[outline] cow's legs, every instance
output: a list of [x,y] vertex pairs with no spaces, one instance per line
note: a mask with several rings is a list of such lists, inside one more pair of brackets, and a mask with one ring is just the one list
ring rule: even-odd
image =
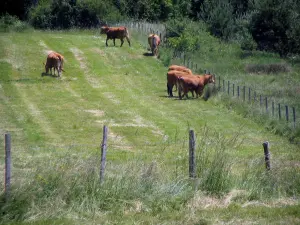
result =
[[115,47],[115,38],[113,38],[113,41]]
[[173,85],[167,84],[167,90],[169,97],[173,97],[172,91]]
[[131,40],[127,37],[126,36],[127,43],[128,41],[129,46],[131,46],[130,41]]
[[124,42],[124,39],[123,38],[119,39],[121,40],[121,44],[120,46],[121,48]]
[[106,46],[108,46],[108,42],[107,44],[108,39],[107,37],[106,42]]

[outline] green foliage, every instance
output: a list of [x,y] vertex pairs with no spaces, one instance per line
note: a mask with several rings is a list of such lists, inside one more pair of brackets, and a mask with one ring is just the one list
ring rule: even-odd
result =
[[161,47],[160,50],[159,54],[159,58],[162,62],[165,67],[166,65],[166,67],[170,65],[172,56],[173,55],[173,51],[169,48],[165,48]]
[[231,172],[231,165],[232,163],[228,154],[229,150],[233,151],[238,144],[238,137],[234,135],[231,139],[227,139],[223,136],[204,127],[201,137],[199,141],[199,148],[197,151],[197,177],[199,177],[199,189],[207,193],[214,195],[221,196],[228,192],[232,188],[233,182],[233,178]]
[[27,29],[31,29],[30,25],[25,22],[19,20],[16,16],[12,16],[8,14],[6,14],[0,18],[0,31],[2,32],[15,31],[19,32],[29,30]]
[[37,28],[47,29],[48,28],[58,28],[65,29],[75,27],[87,28],[96,27],[102,23],[106,23],[109,21],[117,21],[120,19],[120,15],[111,3],[99,1],[92,0],[86,1],[79,1],[75,4],[70,0],[55,0],[48,3],[42,3],[35,7],[31,8],[30,13],[30,21],[33,26]]
[[166,35],[168,39],[168,43],[170,47],[174,49],[175,51],[188,52],[194,52],[199,50],[200,49],[200,45],[202,44],[198,35],[205,30],[205,25],[201,23],[199,23],[193,22],[187,19],[185,19],[179,20],[175,19],[166,23],[166,31],[167,31]]
[[223,1],[225,0],[205,0],[201,7],[201,10],[199,14],[200,18],[206,22],[208,24],[210,32],[214,35],[218,37],[224,38],[225,40],[229,40],[232,36],[234,32],[233,32],[235,27],[235,23],[233,15],[234,9],[230,1],[229,0]]
[[286,56],[289,52],[298,53],[300,52],[299,45],[298,34],[299,28],[296,28],[299,21],[299,8],[297,7],[298,1],[293,0],[283,1],[276,1],[267,0],[263,1],[254,1],[252,6],[256,12],[253,16],[251,22],[251,32],[255,40],[258,44],[258,49],[262,50],[278,52],[282,56]]
[[157,21],[163,21],[167,19],[172,7],[172,1],[170,0],[120,0],[118,5],[116,4],[122,15],[125,15],[136,20]]
[[278,63],[276,64],[259,64],[253,65],[255,64],[246,65],[246,72],[251,73],[259,73],[268,74],[283,73],[287,73],[291,71],[291,69],[289,65],[288,64]]

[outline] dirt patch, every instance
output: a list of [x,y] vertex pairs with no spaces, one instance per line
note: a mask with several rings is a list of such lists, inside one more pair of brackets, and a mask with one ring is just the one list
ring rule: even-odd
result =
[[39,44],[43,49],[44,47],[43,53],[44,51],[45,55],[47,55],[51,53],[52,52],[54,51],[52,50],[50,50],[48,46],[41,40],[40,39]]
[[116,104],[120,104],[120,101],[116,99],[115,95],[113,93],[109,92],[104,92],[103,94],[110,100],[114,103]]
[[77,48],[70,48],[70,50],[73,54],[78,62],[79,62],[80,66],[80,67],[83,71],[86,79],[90,85],[94,88],[98,88],[101,87],[100,82],[96,77],[95,75],[90,75],[90,73],[89,69],[87,65],[86,59],[83,52]]
[[82,51],[76,48],[70,48],[70,51],[74,54],[75,58],[79,61],[80,65],[80,68],[86,70],[88,68],[85,61],[84,55]]
[[97,53],[102,56],[105,56],[106,55],[105,52],[98,48],[92,48],[92,52],[93,51]]
[[[229,206],[232,202],[236,202],[234,200],[238,198],[244,198],[246,202],[246,200],[248,193],[244,190],[232,190],[232,191],[222,198],[218,198],[210,196],[208,196],[201,192],[195,194],[195,195],[188,204],[188,207],[193,210],[199,209],[216,208],[225,208]],[[248,201],[241,205],[241,207],[255,206],[272,207],[279,207],[298,204],[298,200],[291,198],[284,198],[280,199],[275,199],[267,201]]]

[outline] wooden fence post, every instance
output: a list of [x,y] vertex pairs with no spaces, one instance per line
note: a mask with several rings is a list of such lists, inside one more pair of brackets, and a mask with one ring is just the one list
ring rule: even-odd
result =
[[272,115],[274,118],[274,101],[272,101]]
[[104,179],[104,174],[106,162],[106,157],[107,141],[108,130],[107,126],[104,125],[103,130],[103,138],[101,148],[101,160],[100,177],[100,183],[103,183]]
[[267,141],[263,143],[264,153],[265,159],[266,169],[269,170],[271,169],[270,158],[269,146],[269,142]]
[[243,90],[243,99],[245,102],[246,94],[246,87],[244,85]]
[[193,130],[190,130],[189,133],[189,177],[194,178],[196,177],[196,168],[195,151],[195,135]]
[[266,109],[266,113],[268,113],[268,101],[267,97],[265,97],[265,101]]
[[239,99],[240,96],[240,86],[237,86],[237,93]]
[[232,94],[233,92],[233,96],[235,96],[235,84],[233,82],[233,87],[232,87],[233,89]]
[[11,137],[9,133],[6,133],[5,136],[5,200],[8,201],[10,193],[10,189],[11,171]]
[[279,102],[278,107],[278,114],[280,120],[281,118],[281,106]]
[[230,90],[230,81],[228,79],[228,85],[227,92],[229,96]]
[[287,123],[289,120],[289,112],[288,107],[289,106],[285,105],[286,113],[286,119]]
[[295,107],[292,108],[293,112],[293,118],[294,128],[296,128],[296,116]]
[[248,91],[248,100],[250,103],[251,99],[251,88],[249,86]]
[[262,96],[260,94],[260,108],[262,105]]

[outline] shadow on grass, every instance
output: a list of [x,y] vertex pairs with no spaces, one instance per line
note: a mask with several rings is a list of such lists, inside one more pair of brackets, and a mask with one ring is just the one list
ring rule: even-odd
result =
[[147,52],[145,53],[143,53],[143,55],[148,57],[153,56],[155,56],[151,53]]
[[42,72],[41,74],[41,78],[42,77],[46,76],[56,78],[60,78],[58,75],[48,74],[44,72]]

